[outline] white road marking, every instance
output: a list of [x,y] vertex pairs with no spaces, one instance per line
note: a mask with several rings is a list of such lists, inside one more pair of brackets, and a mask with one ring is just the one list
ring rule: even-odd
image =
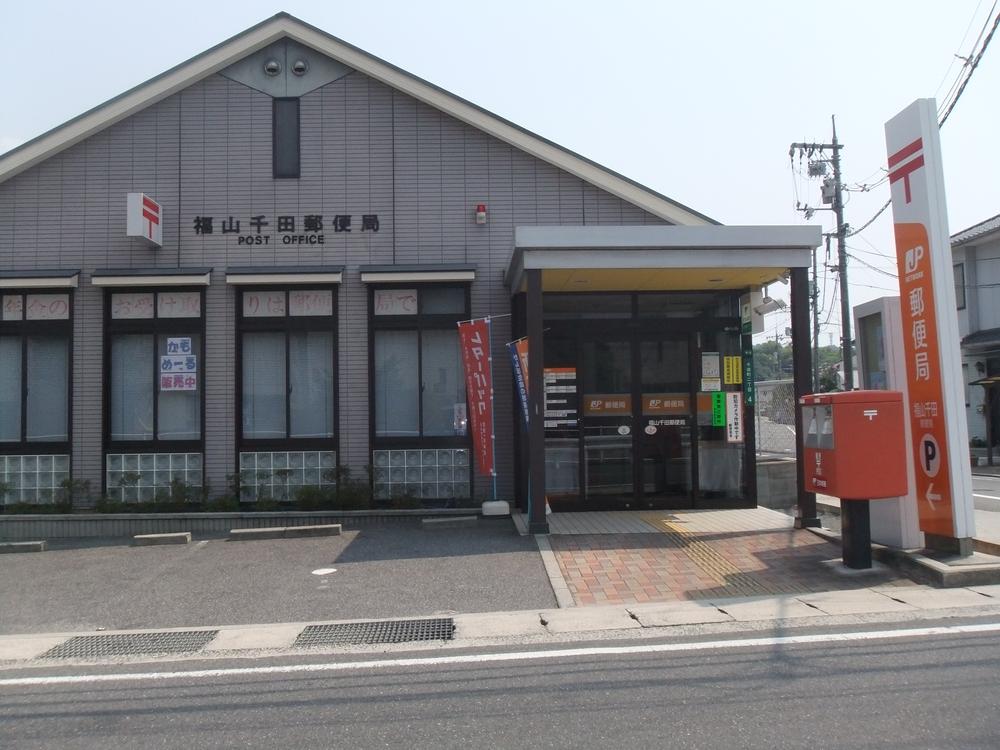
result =
[[1000,497],[997,496],[987,495],[977,493],[973,493],[974,497],[986,499],[996,500],[1000,500]]
[[660,644],[649,644],[634,646],[572,648],[546,650],[425,657],[236,668],[209,669],[184,671],[52,676],[0,679],[0,688],[152,680],[202,679],[220,677],[313,673],[464,664],[479,664],[495,662],[548,660],[561,658],[700,651],[818,643],[863,641],[917,637],[999,632],[1000,623],[929,627],[894,630],[835,633]]
[[322,568],[311,571],[313,575],[322,576],[328,575],[337,572],[337,568]]

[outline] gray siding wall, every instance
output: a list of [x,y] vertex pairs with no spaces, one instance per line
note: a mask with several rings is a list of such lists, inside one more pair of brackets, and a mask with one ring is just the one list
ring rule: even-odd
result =
[[[364,264],[456,262],[477,264],[477,278],[472,288],[472,316],[509,313],[509,298],[502,282],[517,225],[667,223],[638,208],[357,72],[301,98],[301,178],[277,180],[272,178],[271,98],[216,74],[81,143],[0,185],[0,269],[82,269],[81,284],[76,294],[74,335],[73,474],[100,487],[102,471],[102,292],[89,284],[92,270],[105,267],[204,266],[214,267],[205,307],[206,477],[217,492],[235,470],[235,292],[224,284],[225,267],[249,265],[346,265],[339,303],[340,370],[339,385],[341,461],[359,477],[370,460],[368,440],[368,343],[366,294],[357,268]],[[302,246],[275,244],[277,215],[354,215],[354,232],[334,234],[327,224],[325,245]],[[164,206],[163,248],[156,250],[125,236],[125,193],[146,191]],[[502,437],[512,425],[509,367],[495,367],[500,496],[512,493],[513,442]],[[265,214],[272,236],[271,245],[247,247],[219,231],[222,219],[233,215],[247,235],[250,215]],[[510,338],[509,317],[494,321],[494,358],[504,364],[503,343]],[[212,216],[217,224],[213,235],[194,235],[192,223],[196,215]],[[380,232],[359,232],[361,214],[378,214]],[[488,225],[475,225],[474,206],[481,201],[488,205]],[[476,479],[477,496],[488,494],[488,482]]]

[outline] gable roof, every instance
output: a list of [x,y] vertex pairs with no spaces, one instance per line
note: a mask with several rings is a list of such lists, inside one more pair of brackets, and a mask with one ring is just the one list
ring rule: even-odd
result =
[[953,247],[967,243],[973,240],[994,232],[1000,229],[1000,213],[998,215],[970,227],[951,236],[950,240]]
[[0,183],[106,128],[174,94],[283,38],[291,38],[352,68],[606,191],[671,223],[686,225],[718,224],[718,222],[663,195],[512,123],[286,13],[280,13],[0,156]]

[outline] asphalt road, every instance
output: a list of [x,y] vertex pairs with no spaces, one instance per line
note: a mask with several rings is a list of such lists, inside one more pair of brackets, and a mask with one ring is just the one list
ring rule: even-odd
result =
[[996,512],[1000,512],[1000,476],[996,476],[978,475],[974,474],[972,478],[972,483],[974,499],[974,504],[977,509]]
[[[151,628],[417,616],[444,613],[550,608],[557,605],[533,538],[519,536],[510,520],[482,521],[473,527],[424,530],[412,523],[392,523],[345,530],[342,536],[334,537],[228,542],[223,539],[202,540],[185,546],[131,547],[123,539],[75,545],[56,545],[44,554],[0,555],[0,634],[139,628]],[[327,569],[337,571],[318,576],[312,572]]]
[[[329,658],[223,664],[251,669],[249,674],[220,673],[71,684],[18,685],[0,680],[0,747],[33,748],[334,748],[404,747],[413,748],[768,748],[997,748],[1000,737],[1000,624],[980,621],[972,626],[993,628],[990,632],[960,633],[953,631],[885,638],[887,625],[869,626],[883,636],[855,640],[814,631],[815,643],[772,642],[742,645],[706,638],[693,650],[676,642],[636,644],[636,653],[614,653],[599,644],[587,652],[527,652],[520,659],[482,662],[479,654],[462,652],[459,663],[434,663],[424,651],[417,663],[349,666]],[[128,671],[218,669],[219,662],[188,663],[93,669],[106,675]],[[0,678],[39,675],[35,670],[17,670]],[[323,671],[282,671],[305,668],[304,661]],[[961,621],[949,620],[940,623],[953,629]],[[263,665],[275,671],[267,673],[252,670]]]

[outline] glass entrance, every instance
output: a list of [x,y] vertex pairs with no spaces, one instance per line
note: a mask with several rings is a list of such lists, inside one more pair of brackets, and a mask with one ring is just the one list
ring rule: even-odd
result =
[[579,351],[582,386],[582,419],[584,491],[588,504],[600,506],[628,504],[634,496],[633,451],[632,344],[628,339],[608,340],[583,340]]
[[617,508],[692,508],[692,444],[693,414],[690,369],[690,343],[688,334],[632,335],[595,340],[585,337],[580,343],[579,358],[582,411],[580,426],[583,442],[583,494],[588,507]]
[[692,507],[692,417],[689,336],[684,334],[639,340],[639,362],[641,398],[636,410],[636,418],[640,427],[638,438],[640,460],[636,468],[639,473],[639,498],[641,506],[653,508],[677,508]]
[[545,298],[546,323],[544,373],[546,499],[555,511],[594,509],[672,509],[740,506],[753,496],[752,476],[748,482],[747,444],[743,436],[742,345],[749,345],[749,338],[741,335],[734,295],[703,293],[661,295],[641,294],[630,295],[557,295]]

